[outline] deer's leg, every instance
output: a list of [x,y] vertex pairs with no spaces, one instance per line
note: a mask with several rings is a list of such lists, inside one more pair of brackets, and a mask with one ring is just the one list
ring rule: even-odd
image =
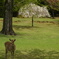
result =
[[14,50],[13,52],[13,58],[14,56]]
[[7,59],[7,54],[8,52],[6,48],[5,54],[5,58]]
[[14,59],[14,52],[11,52],[11,58]]
[[12,52],[13,54],[13,59],[14,57],[14,51]]

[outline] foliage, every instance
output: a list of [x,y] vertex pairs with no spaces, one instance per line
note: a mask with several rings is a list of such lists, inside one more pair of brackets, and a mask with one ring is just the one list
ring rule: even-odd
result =
[[48,3],[51,9],[58,10],[59,10],[59,0],[46,0]]
[[47,4],[45,0],[37,0],[37,4],[40,6],[46,6]]
[[18,11],[20,8],[21,7],[25,5],[25,4],[34,3],[38,1],[36,0],[14,0],[14,11]]
[[[59,5],[59,1],[57,0],[56,1],[55,3],[55,0],[52,0],[54,2],[52,3],[51,4],[51,0],[19,0],[14,0],[14,6],[13,11],[18,11],[21,7],[25,5],[25,4],[34,3],[41,6],[48,6],[48,8],[52,8],[56,10],[57,8],[59,11],[59,7],[58,9]],[[0,2],[3,1],[4,1],[6,0],[1,0]],[[51,5],[53,4],[53,8]],[[56,6],[57,6],[57,7],[56,8]],[[0,8],[1,8],[1,7],[0,6]]]
[[14,11],[18,11],[21,7],[25,5],[25,4],[34,3],[41,6],[48,6],[46,7],[51,8],[55,10],[59,10],[59,0],[14,0]]

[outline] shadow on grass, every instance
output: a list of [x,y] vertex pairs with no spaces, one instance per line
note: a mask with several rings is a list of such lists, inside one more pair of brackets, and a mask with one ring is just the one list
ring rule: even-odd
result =
[[0,59],[5,59],[5,55],[4,51],[1,51],[0,49]]
[[[26,51],[16,51],[15,54],[14,59],[59,59],[59,52],[55,51],[51,51],[47,52],[43,50],[35,49],[34,50]],[[0,59],[5,59],[4,56],[5,55],[3,51],[2,53],[0,50]],[[12,59],[10,57],[12,56],[8,56],[8,59]]]
[[28,28],[26,29],[35,28],[39,28],[36,26],[31,27],[33,26],[26,26],[14,25],[13,27],[16,29],[22,28],[23,29]]
[[43,50],[35,49],[33,50],[31,50],[27,52],[25,51],[26,52],[22,51],[23,52],[19,51],[16,51],[15,58],[18,59],[59,59],[59,52],[55,51],[51,51],[47,52]]

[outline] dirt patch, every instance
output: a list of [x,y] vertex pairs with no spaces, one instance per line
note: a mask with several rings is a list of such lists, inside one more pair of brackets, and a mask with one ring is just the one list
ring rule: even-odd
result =
[[42,23],[50,23],[55,24],[57,22],[53,21],[35,21],[33,22]]
[[13,22],[17,23],[22,22],[19,20]]
[[0,20],[1,23],[3,20]]

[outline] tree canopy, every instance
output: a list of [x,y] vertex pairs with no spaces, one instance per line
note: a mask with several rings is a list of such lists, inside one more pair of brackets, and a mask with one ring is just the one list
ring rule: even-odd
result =
[[46,0],[51,9],[58,10],[59,10],[59,0]]
[[[13,10],[14,12],[19,10],[22,6],[26,5],[24,4],[34,3],[40,6],[47,6],[49,8],[54,10],[58,10],[59,12],[59,0],[14,0],[14,4],[13,2],[14,5]],[[1,6],[2,3],[2,6],[5,0],[0,0],[0,10],[2,10],[4,8],[2,7]],[[2,12],[1,13],[2,15]]]
[[32,3],[36,3],[38,1],[36,0],[14,0],[14,11],[18,11],[20,8],[21,7],[25,5],[26,4]]

